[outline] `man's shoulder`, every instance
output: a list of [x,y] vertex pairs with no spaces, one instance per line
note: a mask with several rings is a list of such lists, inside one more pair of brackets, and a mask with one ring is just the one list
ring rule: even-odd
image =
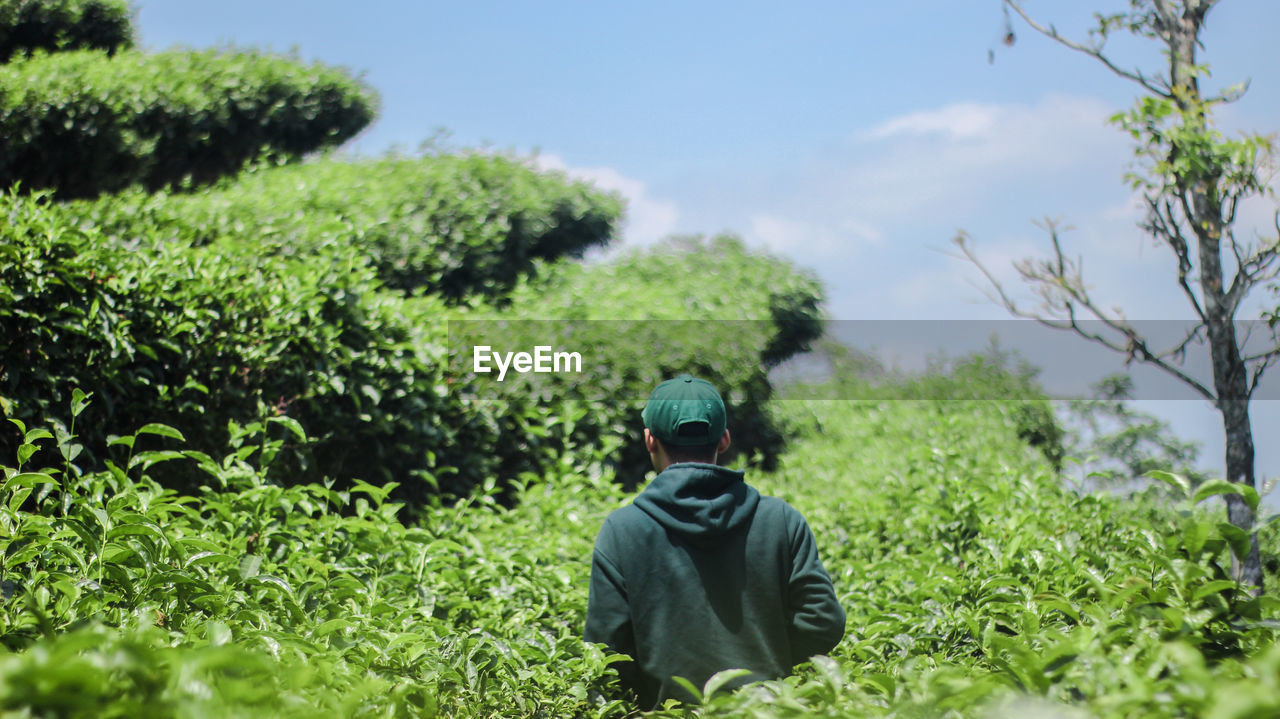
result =
[[761,494],[759,500],[757,512],[765,512],[770,515],[789,519],[802,518],[800,512],[782,498],[769,495]]
[[621,532],[632,531],[638,527],[653,524],[654,520],[640,508],[632,502],[624,506],[616,508],[607,515],[602,525],[602,533],[623,531]]
[[787,535],[794,537],[807,523],[801,512],[781,498],[762,494],[757,508],[755,520],[757,524],[766,524],[775,530],[785,531]]

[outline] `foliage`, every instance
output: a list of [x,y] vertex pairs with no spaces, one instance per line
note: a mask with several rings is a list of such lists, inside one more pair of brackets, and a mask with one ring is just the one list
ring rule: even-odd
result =
[[[162,435],[179,449],[140,452],[102,472],[79,476],[65,459],[76,438],[25,427],[17,466],[4,469],[0,486],[0,542],[4,590],[0,611],[0,711],[65,716],[161,715],[310,716],[329,711],[341,716],[574,715],[617,706],[591,703],[588,691],[601,682],[608,659],[579,640],[591,538],[582,519],[602,512],[616,496],[592,466],[564,464],[543,479],[563,488],[548,502],[532,491],[515,511],[501,510],[487,494],[455,507],[429,510],[411,527],[396,521],[402,507],[386,500],[391,488],[359,483],[347,492],[316,484],[284,489],[266,482],[258,466],[282,444],[247,428],[246,445],[216,459],[182,448],[175,429],[151,424],[128,438]],[[149,473],[184,462],[196,464],[220,490],[181,497],[150,479]]]
[[[1248,404],[1263,374],[1280,356],[1280,337],[1273,332],[1263,348],[1244,350],[1250,334],[1237,332],[1237,313],[1253,288],[1271,281],[1280,273],[1280,243],[1273,238],[1253,242],[1235,233],[1239,203],[1250,198],[1275,198],[1269,184],[1276,160],[1272,138],[1255,132],[1229,140],[1214,128],[1213,110],[1243,97],[1248,82],[1229,87],[1216,94],[1201,88],[1210,71],[1197,55],[1203,46],[1202,29],[1218,0],[1131,0],[1126,11],[1104,15],[1096,12],[1089,42],[1074,41],[1029,16],[1019,0],[1001,0],[1007,21],[1010,8],[1040,34],[1068,49],[1093,57],[1115,75],[1137,84],[1142,90],[1131,111],[1111,117],[1132,139],[1137,169],[1125,178],[1141,193],[1147,214],[1138,227],[1172,252],[1177,268],[1172,278],[1185,297],[1197,320],[1180,341],[1161,347],[1126,318],[1122,308],[1101,306],[1083,275],[1083,259],[1064,251],[1059,221],[1045,221],[1053,253],[1045,259],[1026,258],[1013,266],[1042,302],[1036,310],[1023,309],[976,256],[963,231],[955,239],[964,255],[978,266],[992,286],[994,296],[1010,312],[1074,334],[1168,373],[1214,404],[1221,414],[1225,437],[1225,476],[1231,481],[1255,487],[1255,450]],[[1119,30],[1159,46],[1164,63],[1158,72],[1123,69],[1105,49],[1109,37]],[[1192,376],[1182,365],[1189,345],[1204,345],[1213,370],[1212,383]],[[1249,583],[1261,587],[1262,574],[1257,543],[1236,560]],[[1248,532],[1257,517],[1234,495],[1226,497],[1231,523]]]
[[[129,241],[106,242],[97,228],[80,217],[81,205],[53,205],[36,198],[8,197],[0,303],[0,326],[12,341],[0,347],[0,408],[9,418],[71,421],[59,399],[76,386],[99,397],[83,430],[86,466],[98,468],[123,450],[108,445],[110,428],[157,421],[179,428],[199,451],[211,452],[232,437],[227,425],[285,416],[307,430],[309,442],[289,441],[269,470],[271,478],[290,483],[356,477],[377,483],[400,482],[399,497],[419,504],[435,493],[462,496],[490,481],[500,487],[531,472],[535,477],[576,446],[611,446],[639,432],[637,403],[665,375],[689,369],[719,381],[730,402],[738,451],[768,466],[782,449],[782,435],[769,414],[765,352],[778,352],[785,327],[798,339],[809,325],[802,321],[778,327],[776,301],[748,280],[772,271],[775,292],[790,313],[796,306],[818,306],[814,281],[726,239],[676,252],[635,254],[604,265],[546,265],[545,277],[518,290],[506,318],[537,316],[561,306],[572,317],[581,292],[592,293],[594,318],[623,317],[645,291],[678,290],[686,300],[707,303],[708,319],[682,327],[686,348],[655,360],[647,343],[596,321],[585,343],[614,364],[590,366],[604,372],[546,392],[479,393],[466,389],[472,375],[455,343],[447,342],[445,318],[489,317],[494,310],[448,311],[436,298],[384,292],[359,243],[340,232],[322,236],[304,253],[268,253],[240,238],[222,238],[197,248],[155,232]],[[626,442],[615,460],[627,482],[638,482],[650,466],[641,448]],[[167,473],[170,486],[194,491],[203,477],[188,471]],[[683,316],[675,305],[650,308],[657,318]],[[0,445],[15,448],[18,437],[0,427]],[[645,324],[651,336],[681,323]],[[537,340],[535,324],[510,337]],[[632,276],[639,290],[624,290],[618,274]],[[731,306],[743,322],[723,321]]]
[[[1276,596],[1253,600],[1230,578],[1228,544],[1242,539],[1220,515],[1184,504],[1178,514],[1163,506],[1067,491],[1019,445],[1010,401],[787,400],[780,410],[801,431],[778,473],[755,480],[762,491],[784,497],[806,515],[849,617],[848,634],[829,659],[818,657],[795,677],[713,697],[699,715],[737,717],[848,716],[987,716],[1018,696],[1037,698],[1048,715],[1074,705],[1093,717],[1206,715],[1271,707],[1274,678],[1257,670],[1274,662]],[[1222,689],[1227,680],[1240,682],[1234,690]],[[1275,552],[1274,527],[1266,544]]]
[[60,51],[79,49],[94,49],[110,52],[130,48],[133,44],[130,7],[125,0],[9,0],[0,5],[0,63],[7,62],[14,56],[39,50]]
[[[73,432],[52,430],[22,427],[25,442],[0,479],[0,645],[0,704],[5,711],[66,716],[126,715],[146,709],[185,715],[550,716],[622,716],[628,708],[613,697],[611,658],[580,640],[592,538],[605,514],[627,499],[601,469],[602,453],[579,450],[519,492],[510,510],[494,501],[495,486],[456,506],[427,508],[408,524],[384,487],[274,486],[260,468],[282,444],[259,428],[242,427],[244,441],[212,456],[186,449],[174,429],[151,424],[126,438],[160,437],[166,448],[140,451],[101,472],[76,476]],[[1073,705],[1093,716],[1255,716],[1275,708],[1276,595],[1253,599],[1228,575],[1228,545],[1245,540],[1216,512],[1192,505],[1218,493],[1246,491],[1227,482],[1207,483],[1176,508],[1067,491],[1019,439],[1006,403],[984,401],[777,401],[796,437],[777,472],[748,475],[762,491],[784,498],[805,513],[850,620],[847,637],[829,657],[816,657],[793,677],[727,692],[704,686],[705,707],[668,709],[660,714],[741,717],[840,716],[981,716],[1028,695],[1046,712]],[[228,490],[178,496],[152,478],[188,463]],[[93,398],[72,398],[82,422]],[[1279,544],[1272,524],[1262,530],[1270,552]]]
[[1085,459],[1089,477],[1108,482],[1139,480],[1152,470],[1180,473],[1196,485],[1208,479],[1208,475],[1195,467],[1199,451],[1198,443],[1179,439],[1172,432],[1167,422],[1131,407],[1132,379],[1126,374],[1108,376],[1094,386],[1094,399],[1070,400],[1065,403],[1068,416],[1077,423],[1070,430],[1069,444],[1073,455]]
[[[120,248],[75,223],[66,207],[30,197],[12,196],[2,202],[6,221],[0,248],[0,410],[3,415],[25,421],[70,421],[62,399],[75,386],[98,397],[83,428],[86,466],[99,468],[122,450],[107,445],[111,428],[158,421],[178,427],[199,450],[211,452],[229,440],[228,423],[280,417],[303,423],[312,437],[308,442],[289,441],[271,475],[295,482],[354,476],[381,483],[397,479],[405,495],[420,499],[436,491],[460,495],[495,478],[510,479],[540,468],[550,455],[531,446],[563,422],[527,399],[478,404],[449,391],[442,304],[420,297],[411,316],[399,296],[379,291],[372,270],[355,259],[352,247],[337,237],[303,257],[261,257],[249,246],[190,248],[162,241]],[[193,489],[200,475],[170,475],[175,486]],[[19,437],[0,427],[0,445],[12,452]]]
[[342,143],[368,124],[375,115],[376,98],[373,91],[339,70],[255,52],[173,51],[151,54],[120,52],[111,57],[97,50],[37,54],[0,66],[0,170],[0,186],[20,182],[25,189],[57,189],[59,199],[92,196],[139,184],[150,190],[207,183],[242,168],[248,161],[265,157],[285,160]]
[[1002,349],[995,335],[983,350],[956,357],[940,354],[930,358],[924,370],[915,374],[887,370],[878,359],[830,339],[825,340],[820,350],[827,367],[826,377],[816,385],[801,377],[793,378],[783,395],[790,398],[866,400],[870,399],[997,402],[1008,410],[1014,422],[1017,436],[1040,452],[1055,469],[1060,469],[1067,450],[1066,433],[1056,415],[1052,402],[1037,380],[1039,371],[1015,350]]
[[[664,379],[685,371],[713,382],[725,398],[733,444],[722,462],[745,461],[768,469],[776,465],[786,440],[767,403],[773,391],[767,371],[775,364],[805,350],[822,333],[821,289],[815,279],[784,260],[748,250],[736,236],[723,235],[708,239],[687,236],[647,250],[633,250],[594,264],[553,264],[513,293],[511,305],[499,313],[482,311],[455,317],[449,331],[458,377],[469,378],[477,398],[534,396],[551,407],[564,400],[592,402],[593,410],[575,425],[575,438],[588,446],[600,436],[628,437],[615,460],[619,476],[626,486],[635,486],[651,468],[648,454],[636,440],[643,428],[639,411],[652,388]],[[497,350],[527,349],[546,343],[584,354],[580,374],[535,374],[503,380],[473,373],[471,346],[487,343]]]
[[353,253],[370,262],[385,286],[406,292],[424,291],[456,304],[477,296],[499,301],[540,260],[579,256],[588,248],[609,242],[622,210],[619,198],[553,173],[537,173],[525,159],[475,152],[407,158],[387,157],[374,160],[325,159],[296,166],[255,169],[205,192],[186,194],[131,192],[76,204],[75,211],[120,243],[151,236],[195,246],[241,244],[265,254],[305,255],[336,242],[351,243]]

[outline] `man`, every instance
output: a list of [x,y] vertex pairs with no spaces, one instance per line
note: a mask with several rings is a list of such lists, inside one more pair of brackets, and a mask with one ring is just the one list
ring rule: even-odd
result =
[[585,636],[633,659],[617,665],[624,685],[634,692],[641,708],[653,708],[668,698],[694,700],[672,677],[681,676],[700,688],[717,671],[740,667],[752,673],[733,684],[783,676],[810,656],[829,652],[844,635],[845,615],[818,555],[814,538],[802,515],[780,499],[763,496],[743,480],[743,472],[716,466],[716,458],[731,445],[724,403],[712,384],[683,374],[656,386],[643,411],[645,445],[659,474],[632,503],[611,513],[603,523],[594,548]]

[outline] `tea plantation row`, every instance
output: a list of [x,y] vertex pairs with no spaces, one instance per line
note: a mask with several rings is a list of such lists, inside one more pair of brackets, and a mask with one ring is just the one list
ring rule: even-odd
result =
[[[616,445],[581,448],[520,492],[512,509],[494,502],[495,486],[456,506],[429,508],[407,525],[395,520],[403,508],[384,499],[388,490],[361,483],[348,492],[316,484],[283,488],[263,480],[279,445],[259,426],[235,427],[223,457],[187,450],[173,431],[155,424],[139,433],[166,441],[166,450],[138,452],[106,471],[76,477],[72,438],[28,428],[28,444],[9,460],[0,494],[0,549],[4,571],[0,631],[0,708],[39,716],[316,716],[622,716],[628,707],[614,696],[607,655],[580,641],[591,544],[603,515],[629,499],[600,467]],[[789,679],[713,695],[695,712],[708,716],[979,716],[1069,704],[1095,716],[1266,716],[1280,710],[1275,594],[1252,599],[1228,578],[1230,531],[1204,508],[1175,512],[1156,503],[1074,494],[1015,436],[1014,405],[986,402],[836,402],[774,401],[797,440],[776,471],[748,475],[762,491],[782,496],[807,514],[850,620],[846,640]],[[211,488],[192,498],[161,489],[153,479],[183,464],[200,468]],[[1263,543],[1274,553],[1277,538],[1268,530]]]

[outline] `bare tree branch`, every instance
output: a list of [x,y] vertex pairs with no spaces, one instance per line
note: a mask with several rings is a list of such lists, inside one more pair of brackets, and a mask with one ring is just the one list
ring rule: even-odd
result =
[[1246,356],[1241,359],[1246,363],[1250,363],[1280,356],[1280,345],[1264,351],[1251,355]]
[[[1069,330],[1083,338],[1125,355],[1128,361],[1137,360],[1153,365],[1181,380],[1206,399],[1216,403],[1216,395],[1203,384],[1166,360],[1166,356],[1179,353],[1204,324],[1200,323],[1190,336],[1170,350],[1159,353],[1151,351],[1146,340],[1126,321],[1110,317],[1097,306],[1088,295],[1076,266],[1064,257],[1054,224],[1050,222],[1047,226],[1056,253],[1053,259],[1039,261],[1039,268],[1028,261],[1014,265],[1023,279],[1034,286],[1050,310],[1056,309],[1066,315],[1060,319],[1020,309],[991,272],[978,258],[969,245],[967,233],[959,232],[954,241],[966,258],[980,270],[995,291],[1000,303],[1013,315],[1033,320],[1045,326],[1061,330]],[[1077,307],[1087,310],[1088,314],[1122,337],[1123,342],[1085,328],[1077,314]],[[1055,291],[1063,295],[1054,298]]]
[[1251,398],[1258,386],[1261,378],[1265,371],[1275,363],[1280,356],[1280,348],[1274,348],[1270,352],[1245,359],[1246,365],[1259,359],[1262,360],[1251,369],[1251,378],[1247,396]]
[[1187,334],[1181,342],[1168,350],[1158,353],[1160,358],[1169,357],[1180,363],[1185,359],[1185,353],[1187,346],[1197,339],[1201,339],[1201,335],[1206,326],[1203,322],[1199,322]]
[[1102,46],[1091,47],[1071,40],[1061,35],[1052,25],[1044,26],[1029,16],[1016,0],[1005,0],[1006,5],[1011,7],[1028,25],[1041,34],[1066,47],[1094,58],[1103,64],[1114,73],[1119,76],[1137,83],[1153,94],[1170,99],[1174,97],[1170,90],[1154,84],[1143,75],[1140,70],[1128,71],[1117,66],[1102,51]]
[[1233,315],[1246,294],[1252,287],[1276,277],[1280,272],[1280,267],[1275,266],[1276,261],[1280,256],[1280,245],[1274,243],[1251,251],[1246,247],[1247,255],[1241,256],[1241,249],[1232,232],[1231,241],[1232,251],[1237,263],[1237,269],[1226,297]]
[[1190,257],[1189,246],[1171,203],[1166,199],[1162,209],[1157,199],[1148,194],[1143,194],[1149,209],[1149,220],[1144,226],[1152,235],[1162,240],[1172,249],[1178,262],[1178,283],[1202,322],[1206,319],[1200,300],[1191,287],[1188,277],[1193,267]]

